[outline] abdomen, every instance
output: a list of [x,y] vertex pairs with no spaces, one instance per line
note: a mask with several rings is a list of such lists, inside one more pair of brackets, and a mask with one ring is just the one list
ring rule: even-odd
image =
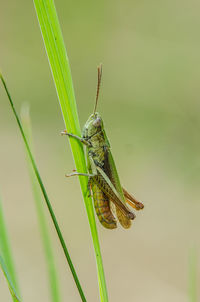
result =
[[105,227],[109,229],[113,229],[117,227],[116,219],[115,218],[111,211],[110,206],[110,202],[108,198],[102,191],[98,186],[98,185],[93,182],[92,184],[92,188],[94,204],[95,210],[99,220],[101,224]]

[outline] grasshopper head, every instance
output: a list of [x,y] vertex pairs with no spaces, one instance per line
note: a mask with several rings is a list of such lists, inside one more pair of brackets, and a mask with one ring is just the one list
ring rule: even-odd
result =
[[93,136],[99,132],[101,132],[103,128],[103,122],[101,117],[99,113],[95,112],[97,113],[92,114],[88,119],[83,129],[83,138],[88,139],[89,139]]

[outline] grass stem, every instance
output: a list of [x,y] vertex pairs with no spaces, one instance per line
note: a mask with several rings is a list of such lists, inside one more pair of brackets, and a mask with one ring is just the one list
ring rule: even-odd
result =
[[9,101],[18,125],[28,154],[30,158],[31,163],[37,179],[44,197],[45,201],[52,219],[54,225],[61,244],[66,258],[73,276],[75,282],[82,300],[82,301],[86,302],[86,299],[81,286],[77,275],[71,259],[59,226],[55,215],[48,197],[46,190],[44,186],[32,153],[27,140],[21,123],[17,113],[15,109],[14,104],[7,88],[6,84],[2,75],[0,73],[0,78],[6,91]]
[[[68,132],[80,136],[81,133],[77,110],[75,97],[72,80],[69,62],[57,14],[53,0],[34,0],[35,7],[47,54],[55,84],[62,112],[65,125]],[[84,200],[90,226],[92,236],[96,259],[98,274],[98,278],[100,293],[100,298],[102,302],[108,302],[108,297],[103,265],[100,248],[93,207],[91,198],[88,197],[87,181],[88,183],[87,177],[79,177],[80,184]],[[83,147],[80,142],[72,138],[69,138],[71,148],[77,171],[84,173],[87,172]]]

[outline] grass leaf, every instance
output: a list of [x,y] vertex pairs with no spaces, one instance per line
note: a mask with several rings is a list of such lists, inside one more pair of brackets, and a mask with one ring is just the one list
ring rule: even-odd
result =
[[70,256],[63,237],[56,218],[50,202],[45,188],[44,186],[41,178],[35,161],[30,148],[27,140],[21,123],[18,115],[15,109],[14,104],[7,88],[6,84],[2,75],[0,73],[0,78],[2,82],[6,92],[13,112],[20,130],[27,152],[30,158],[31,163],[36,176],[42,192],[47,206],[50,214],[57,233],[59,239],[61,244],[67,261],[69,265],[71,271],[78,290],[81,297],[82,301],[86,301],[84,294],[77,275]]
[[[35,7],[44,42],[54,80],[65,124],[67,131],[80,136],[80,128],[77,111],[75,97],[69,63],[62,34],[53,0],[34,0]],[[87,181],[88,181],[86,177],[79,177],[80,184],[86,208],[91,231],[96,258],[101,301],[108,301],[107,291],[102,260],[96,225],[91,198],[88,198]],[[83,149],[81,143],[70,137],[70,143],[76,167],[77,171],[84,173],[87,171]]]
[[1,255],[0,256],[0,266],[5,276],[8,283],[9,289],[12,296],[14,302],[20,302],[20,301],[17,295],[16,290],[12,281],[12,279],[9,273],[5,263]]
[[10,280],[12,280],[12,283],[16,289],[19,294],[19,288],[16,274],[14,265],[14,261],[13,259],[11,250],[9,242],[8,234],[7,230],[3,213],[3,209],[1,203],[1,199],[0,202],[0,252],[4,259],[7,270],[10,277]]
[[191,302],[195,302],[199,301],[197,299],[197,252],[195,248],[193,247],[194,248],[190,248],[189,253],[189,301]]

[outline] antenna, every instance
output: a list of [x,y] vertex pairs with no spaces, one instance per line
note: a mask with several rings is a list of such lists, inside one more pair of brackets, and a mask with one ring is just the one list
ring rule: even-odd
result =
[[102,65],[101,63],[98,67],[98,78],[97,87],[96,98],[94,110],[94,114],[95,114],[97,106],[99,94],[100,87],[102,75]]

